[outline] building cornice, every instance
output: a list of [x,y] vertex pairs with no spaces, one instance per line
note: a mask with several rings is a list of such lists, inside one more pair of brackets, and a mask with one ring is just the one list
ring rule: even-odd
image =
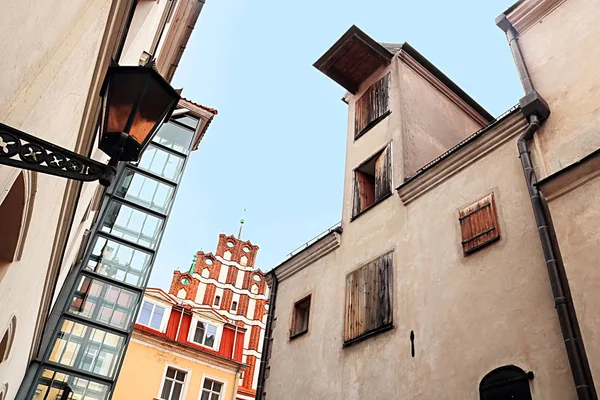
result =
[[522,34],[539,21],[544,18],[566,1],[567,0],[531,0],[527,1],[523,1],[508,13],[507,17],[519,34]]
[[277,277],[278,280],[281,281],[295,274],[331,252],[338,248],[341,242],[341,235],[336,229],[310,245],[305,249],[297,254],[274,269],[273,272]]
[[430,84],[439,92],[445,96],[473,120],[481,126],[489,125],[489,121],[484,118],[480,113],[475,110],[453,91],[443,83],[420,63],[416,60],[407,52],[403,50],[398,53],[399,59],[408,67],[424,79]]
[[543,194],[547,201],[552,201],[576,189],[586,183],[600,176],[600,148],[574,163],[539,181],[536,185]]
[[453,176],[465,168],[477,161],[520,134],[526,129],[527,123],[520,112],[512,112],[504,119],[481,135],[476,137],[464,146],[459,147],[449,155],[421,173],[417,176],[409,180],[396,189],[402,201],[405,205],[409,204],[421,196]]
[[235,372],[237,368],[246,369],[249,365],[232,360],[229,360],[220,356],[208,353],[201,350],[173,342],[138,329],[133,330],[132,339],[142,344],[147,345],[161,351],[167,352],[177,356],[185,358],[191,361],[199,362],[209,366],[222,368],[229,372]]

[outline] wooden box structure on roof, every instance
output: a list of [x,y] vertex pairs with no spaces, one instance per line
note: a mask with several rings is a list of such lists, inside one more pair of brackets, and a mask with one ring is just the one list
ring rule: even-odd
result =
[[350,92],[355,94],[361,83],[381,67],[389,64],[393,56],[388,50],[367,35],[357,27],[353,25],[327,52],[314,63],[314,67],[322,72]]

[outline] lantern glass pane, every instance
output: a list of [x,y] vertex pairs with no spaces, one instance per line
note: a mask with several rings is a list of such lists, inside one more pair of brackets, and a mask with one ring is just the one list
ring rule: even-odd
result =
[[138,144],[143,144],[156,127],[162,120],[168,107],[171,105],[174,99],[174,94],[163,85],[159,79],[163,79],[157,74],[148,74],[147,88],[143,98],[141,100],[140,104],[129,133],[131,138],[135,140]]
[[112,74],[110,81],[107,100],[108,106],[107,126],[106,127],[107,132],[116,133],[124,132],[127,122],[142,88],[144,83],[145,74],[133,73],[124,73],[117,71]]

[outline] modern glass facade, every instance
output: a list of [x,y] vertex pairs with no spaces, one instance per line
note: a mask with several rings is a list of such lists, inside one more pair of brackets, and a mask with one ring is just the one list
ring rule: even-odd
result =
[[110,398],[134,325],[157,251],[194,138],[198,135],[199,119],[184,113],[163,124],[138,162],[121,166],[115,183],[106,191],[100,216],[91,237],[82,264],[72,271],[55,304],[53,325],[50,319],[46,331],[48,338],[41,351],[41,358],[34,379],[35,383],[27,393],[27,400],[66,399],[79,400],[105,400]]

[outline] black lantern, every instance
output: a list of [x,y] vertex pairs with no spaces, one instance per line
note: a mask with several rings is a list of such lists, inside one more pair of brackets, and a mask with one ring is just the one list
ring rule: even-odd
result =
[[4,124],[0,123],[0,164],[11,166],[82,181],[90,181],[99,180],[102,185],[109,186],[116,174],[116,166],[119,161],[137,161],[156,130],[164,120],[168,119],[181,96],[152,68],[153,61],[146,66],[110,66],[101,92],[103,106],[99,148],[111,157],[108,166]]
[[152,138],[156,130],[165,119],[169,117],[176,106],[180,96],[160,74],[153,69],[150,63],[145,67],[126,66],[122,67],[116,66],[110,66],[102,91],[103,103],[103,111],[100,143],[99,148],[113,158],[123,161],[137,161],[140,155]]

